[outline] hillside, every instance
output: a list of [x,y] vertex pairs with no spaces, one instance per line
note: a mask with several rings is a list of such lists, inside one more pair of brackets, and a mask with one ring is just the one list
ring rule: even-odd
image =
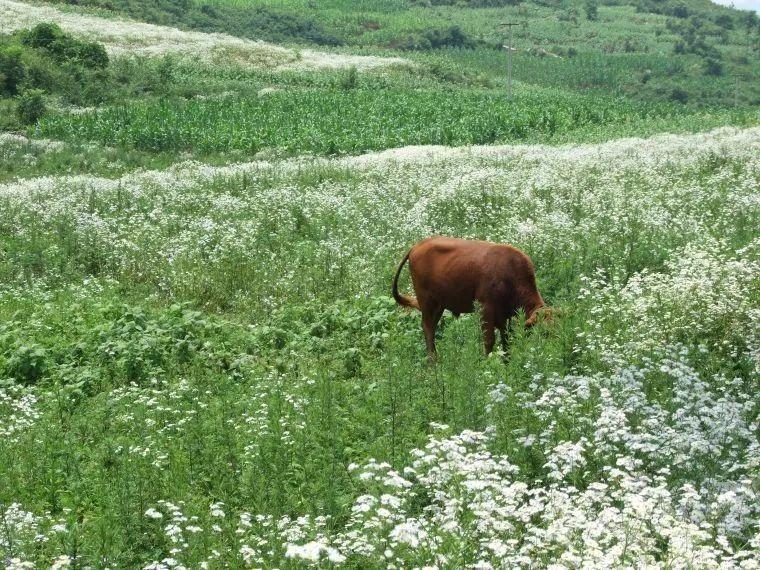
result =
[[760,104],[760,21],[755,13],[718,6],[707,0],[696,0],[686,3],[673,0],[635,0],[631,1],[563,0],[520,1],[512,0],[367,0],[357,1],[266,0],[260,3],[243,0],[214,0],[210,1],[166,0],[155,2],[132,0],[70,0],[76,4],[105,8],[141,20],[205,31],[222,31],[243,37],[301,44],[342,45],[372,50],[411,52],[424,60],[457,65],[501,83],[506,66],[504,50],[507,34],[501,23],[508,21],[520,24],[514,30],[515,78],[528,83],[564,88],[612,92],[642,99],[673,99],[694,104],[731,104],[735,98],[735,74],[740,74],[739,101],[755,105]]

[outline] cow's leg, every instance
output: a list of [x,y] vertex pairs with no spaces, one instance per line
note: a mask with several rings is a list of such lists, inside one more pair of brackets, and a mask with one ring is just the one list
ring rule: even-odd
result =
[[429,302],[422,305],[422,321],[428,355],[429,360],[434,360],[436,355],[435,342],[435,330],[444,310],[436,303]]
[[500,332],[500,336],[501,344],[502,349],[505,354],[508,352],[512,322],[511,318],[504,321],[499,328]]
[[493,306],[489,304],[484,304],[483,307],[481,317],[481,324],[486,355],[490,354],[493,350],[495,342],[495,329],[497,325],[495,315],[496,317],[496,312]]

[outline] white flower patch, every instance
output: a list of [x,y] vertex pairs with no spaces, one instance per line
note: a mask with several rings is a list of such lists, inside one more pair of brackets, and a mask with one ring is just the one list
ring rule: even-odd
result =
[[[294,543],[291,538],[320,532],[320,526],[307,517],[294,521],[280,521],[286,557],[316,563],[325,559],[337,564],[349,559],[364,564],[381,564],[387,560],[403,560],[405,564],[423,566],[434,561],[444,564],[453,556],[459,557],[460,565],[471,568],[530,567],[566,567],[607,568],[617,566],[681,567],[684,560],[697,567],[740,567],[760,554],[755,544],[737,551],[724,540],[721,528],[708,520],[692,521],[686,514],[689,503],[695,501],[696,492],[684,490],[680,502],[676,497],[681,492],[669,490],[663,476],[644,475],[641,462],[629,456],[619,456],[614,466],[604,467],[604,482],[593,482],[583,489],[561,481],[545,487],[528,485],[520,481],[518,470],[501,457],[491,455],[486,448],[490,437],[480,432],[465,432],[447,439],[431,438],[427,448],[414,451],[414,480],[390,501],[382,489],[389,467],[369,461],[367,471],[375,474],[373,482],[379,484],[377,494],[361,495],[355,502],[352,516],[346,527],[330,538],[320,533],[318,539]],[[549,460],[560,465],[569,453],[578,462],[577,446],[562,443],[553,450],[562,456]],[[735,505],[736,492],[725,492],[715,498],[717,504]],[[412,507],[420,492],[430,500],[421,509]],[[713,546],[710,539],[717,534],[719,539]]]
[[312,541],[302,545],[291,544],[286,546],[285,558],[293,558],[303,560],[309,562],[318,562],[323,558],[332,563],[339,564],[345,561],[345,556],[341,555],[335,548],[328,546],[316,541]]
[[51,570],[58,570],[62,568],[69,568],[72,564],[72,559],[67,555],[62,555],[53,560],[51,566]]
[[588,444],[587,439],[583,438],[577,442],[562,442],[556,445],[552,450],[549,461],[543,467],[549,470],[549,478],[556,480],[561,480],[567,477],[572,471],[582,468],[586,463],[586,459],[584,455],[585,448]]
[[[427,533],[418,522],[413,519],[396,525],[390,532],[389,537],[391,544],[405,544],[413,548],[417,548],[421,542],[427,538]],[[400,507],[400,500],[398,500],[399,505]]]
[[66,145],[61,141],[46,139],[39,139],[29,138],[23,135],[14,133],[0,133],[0,161],[21,160],[31,164],[35,163],[37,155],[58,152],[64,149]]
[[34,425],[41,415],[37,405],[37,396],[32,392],[19,387],[0,388],[0,436],[10,442],[17,442],[23,432]]
[[18,503],[12,503],[6,507],[0,503],[0,554],[5,556],[3,561],[6,568],[14,568],[23,569],[40,567],[34,562],[41,552],[48,552],[51,557],[46,559],[46,565],[52,568],[65,568],[70,566],[73,561],[70,557],[60,552],[62,548],[57,535],[67,533],[67,527],[61,519],[56,519],[46,512],[38,514],[26,510]]
[[9,541],[17,542],[24,539],[31,540],[36,540],[39,536],[38,531],[42,518],[30,512],[23,510],[19,504],[13,503],[6,508],[1,514],[3,524],[6,529],[6,533],[0,534],[0,547],[6,550],[10,545]]
[[[627,243],[668,256],[670,244],[683,255],[675,282],[682,294],[673,303],[689,297],[690,271],[708,270],[704,284],[695,283],[700,300],[711,301],[710,287],[716,284],[726,290],[742,285],[757,265],[745,260],[752,252],[714,253],[702,259],[697,252],[716,250],[706,238],[747,213],[746,199],[756,196],[760,129],[744,129],[722,129],[698,135],[664,136],[574,147],[518,146],[450,148],[416,147],[337,159],[298,158],[272,162],[262,161],[218,167],[192,163],[181,163],[162,171],[134,172],[117,179],[83,176],[44,177],[0,184],[0,194],[11,207],[7,227],[20,241],[35,239],[23,219],[36,218],[45,232],[61,226],[72,228],[74,239],[94,258],[105,276],[151,282],[165,294],[192,295],[194,291],[214,289],[213,276],[229,272],[229,266],[246,268],[229,303],[271,305],[291,296],[294,286],[306,298],[323,293],[325,276],[341,275],[346,295],[376,291],[388,266],[417,239],[434,232],[512,242],[529,252],[539,268],[563,263],[564,256],[593,236],[597,248],[618,250]],[[688,174],[695,164],[721,156],[728,166],[711,177],[696,179]],[[625,289],[633,301],[639,287],[654,285],[656,277],[641,271]],[[304,185],[301,172],[326,172],[320,185]],[[721,275],[716,269],[734,254],[737,275]],[[289,257],[294,249],[302,253],[302,265],[322,272],[302,271]],[[626,270],[626,259],[608,260],[618,274]],[[715,310],[704,324],[719,324],[726,314]],[[253,293],[244,286],[251,282],[267,284]],[[688,331],[688,321],[681,319],[671,325]],[[721,302],[720,310],[738,298],[729,295]],[[350,170],[350,180],[330,177]],[[704,203],[711,203],[709,219],[701,210]],[[629,311],[655,309],[631,306]]]
[[174,28],[118,18],[105,18],[78,11],[64,11],[50,6],[33,4],[12,0],[0,0],[0,32],[7,33],[33,26],[41,22],[53,22],[69,33],[104,43],[110,55],[137,55],[155,57],[171,53],[193,58],[217,65],[233,63],[245,66],[258,67],[302,69],[330,69],[354,67],[361,70],[392,65],[407,65],[409,61],[396,57],[364,56],[321,52],[313,50],[295,50],[260,41],[247,40],[225,34],[184,31]]
[[224,506],[224,502],[217,502],[211,504],[210,509],[211,516],[217,518],[225,518]]

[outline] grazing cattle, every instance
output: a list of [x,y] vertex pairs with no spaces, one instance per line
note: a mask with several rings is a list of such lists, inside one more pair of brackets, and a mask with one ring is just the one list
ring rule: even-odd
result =
[[[482,324],[486,355],[492,351],[495,343],[495,329],[500,329],[502,344],[506,346],[507,323],[521,308],[527,316],[525,327],[535,325],[539,311],[545,304],[537,288],[533,264],[528,256],[516,248],[509,245],[444,237],[431,237],[419,242],[410,249],[398,267],[392,285],[393,296],[399,305],[420,309],[429,358],[435,357],[435,329],[445,309],[456,315],[473,312],[477,300],[482,306]],[[398,278],[408,259],[416,299],[398,293]]]

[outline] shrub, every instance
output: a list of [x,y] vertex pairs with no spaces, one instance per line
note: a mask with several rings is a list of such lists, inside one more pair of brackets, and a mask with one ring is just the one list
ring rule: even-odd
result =
[[671,11],[672,15],[678,18],[685,18],[689,17],[690,13],[689,8],[684,4],[679,4],[674,6]]
[[467,36],[465,32],[458,26],[455,25],[444,29],[429,30],[424,33],[425,37],[430,40],[431,45],[434,49],[444,47],[456,47],[471,48],[475,47],[475,42]]
[[557,16],[558,20],[564,22],[570,22],[576,25],[578,24],[579,14],[579,10],[574,7],[569,7],[564,10],[560,11]]
[[[97,104],[116,98],[118,86],[110,70],[107,52],[102,44],[77,40],[52,23],[41,23],[28,30],[23,30],[12,35],[0,37],[0,96],[15,96],[24,90],[35,89],[60,95],[62,102],[80,105]],[[34,122],[37,113],[25,107],[27,103],[39,110],[39,101],[25,100],[18,113],[24,113],[25,123]],[[142,79],[129,77],[121,83],[137,83]]]
[[64,34],[58,25],[51,23],[45,23],[43,22],[22,34],[22,43],[34,49],[51,49],[54,44],[60,41]]
[[25,125],[35,124],[47,111],[44,99],[44,92],[39,89],[30,89],[23,92],[18,100],[17,112],[20,122]]
[[25,76],[24,67],[21,59],[22,53],[21,49],[15,46],[11,46],[4,49],[0,50],[0,94],[7,95],[14,95],[17,93],[19,84]]
[[156,77],[160,86],[164,88],[170,84],[174,80],[176,73],[176,63],[172,56],[166,54],[158,63],[156,69]]
[[627,53],[632,53],[640,50],[636,39],[628,37],[624,40],[623,47],[623,51]]
[[734,29],[734,19],[730,15],[726,14],[721,14],[714,19],[715,23],[722,28],[730,30]]
[[4,371],[12,378],[22,383],[29,384],[36,383],[43,375],[47,368],[47,355],[45,349],[39,346],[33,345],[20,345],[8,356]]
[[672,16],[683,19],[692,16],[692,12],[685,2],[677,2],[658,0],[638,0],[636,7],[639,12],[648,12]]
[[722,62],[720,60],[713,58],[706,58],[704,62],[705,68],[705,74],[712,76],[722,76],[724,71]]
[[66,33],[57,25],[53,23],[41,23],[33,28],[23,33],[21,37],[22,44],[37,50],[43,50],[58,62],[74,62],[89,68],[104,68],[109,64],[108,56],[103,45],[96,42],[87,42],[78,40]]
[[472,78],[467,75],[462,69],[452,62],[443,60],[445,61],[437,61],[430,64],[426,67],[426,71],[430,73],[430,75],[440,81],[451,83],[467,83],[468,81],[472,82]]
[[454,25],[446,28],[432,29],[425,30],[419,33],[410,36],[400,41],[391,42],[392,47],[404,50],[428,50],[449,47],[472,49],[477,46],[477,42],[471,38],[458,26]]
[[760,27],[760,19],[755,12],[748,11],[742,15],[742,23],[746,30],[748,34],[752,32],[755,28]]
[[720,53],[715,46],[707,43],[707,30],[702,19],[698,17],[693,17],[686,21],[682,21],[670,19],[666,22],[666,27],[672,32],[679,35],[680,39],[674,44],[674,52],[677,54],[684,54],[689,53],[706,57],[720,58]]
[[355,66],[351,66],[340,78],[339,84],[342,89],[348,90],[356,88],[358,83],[358,74],[357,70]]
[[76,60],[86,67],[95,68],[104,68],[108,66],[109,60],[105,47],[101,44],[95,42],[89,43],[82,42],[72,54]]
[[671,90],[669,97],[670,100],[677,102],[682,104],[687,102],[689,97],[687,92],[683,89],[679,87],[676,87]]
[[596,0],[587,0],[585,6],[586,16],[588,20],[593,21],[598,20],[598,5]]

